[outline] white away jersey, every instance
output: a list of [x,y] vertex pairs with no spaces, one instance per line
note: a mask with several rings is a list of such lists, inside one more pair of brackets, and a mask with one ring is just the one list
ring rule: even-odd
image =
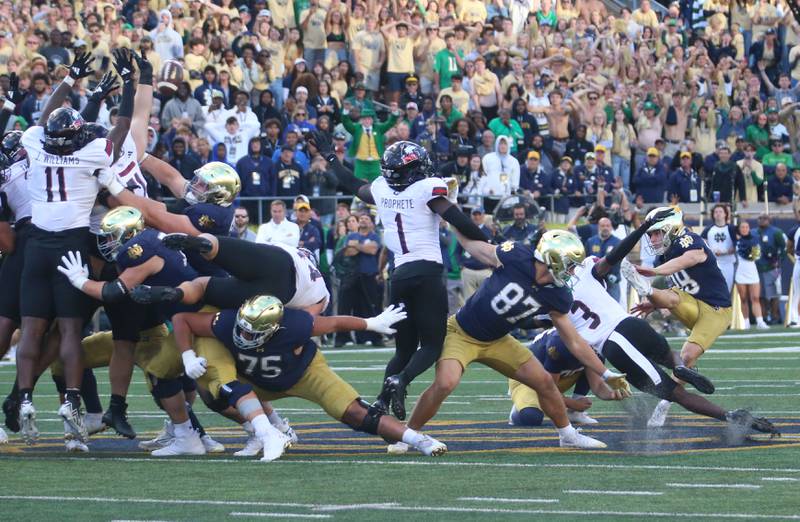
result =
[[147,183],[140,169],[138,162],[139,157],[135,142],[129,131],[120,149],[120,154],[117,160],[113,163],[112,168],[117,177],[121,183],[135,194],[142,197],[147,197]]
[[28,154],[30,164],[28,176],[28,189],[32,204],[32,223],[43,230],[52,231],[60,231],[85,227],[89,227],[91,211],[100,187],[98,177],[103,170],[110,168],[113,157],[113,143],[105,138],[97,138],[71,155],[58,156],[45,152],[43,148],[44,130],[43,126],[33,126],[23,133],[22,142]]
[[584,338],[598,353],[602,353],[602,346],[620,322],[629,316],[618,302],[607,292],[603,284],[592,275],[592,268],[597,261],[598,257],[587,257],[582,264],[575,268],[574,277],[578,280],[572,291],[573,301],[569,317],[580,336]]
[[285,304],[288,308],[303,309],[324,300],[324,307],[327,307],[330,296],[323,277],[318,267],[315,255],[307,249],[294,247],[280,243],[271,243],[271,245],[281,248],[291,255],[294,262],[296,283],[294,295],[290,301]]
[[426,178],[416,182],[401,192],[397,192],[390,188],[382,176],[372,182],[371,190],[384,230],[384,240],[387,246],[393,252],[396,267],[412,261],[423,260],[432,261],[443,264],[439,242],[439,229],[440,217],[428,207],[427,203],[432,199],[439,197],[447,197],[448,189],[445,181],[437,177]]
[[31,216],[31,202],[27,185],[28,159],[23,159],[13,164],[5,170],[6,182],[0,188],[0,193],[4,193],[3,200],[3,205],[7,205],[11,215],[14,221],[18,221]]

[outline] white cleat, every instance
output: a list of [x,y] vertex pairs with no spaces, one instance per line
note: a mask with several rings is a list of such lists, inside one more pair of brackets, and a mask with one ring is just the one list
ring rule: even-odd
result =
[[575,430],[575,434],[570,437],[564,437],[560,438],[560,447],[565,448],[590,449],[602,449],[607,447],[607,445],[601,441],[582,434],[577,430]]
[[651,295],[653,291],[651,283],[649,279],[638,272],[633,264],[626,259],[623,259],[620,265],[621,274],[636,290],[639,295],[643,298]]
[[32,403],[28,401],[21,403],[20,407],[19,416],[20,428],[23,439],[28,445],[34,444],[38,438],[39,432],[36,423],[36,411]]
[[188,455],[202,455],[206,454],[206,450],[202,441],[198,433],[194,430],[190,430],[189,434],[181,437],[175,436],[170,444],[166,446],[151,452],[151,455],[157,457]]
[[669,410],[672,403],[666,400],[661,400],[656,406],[650,418],[647,423],[647,427],[652,428],[659,428],[664,426],[667,416]]
[[447,445],[427,435],[423,435],[423,439],[416,445],[415,449],[425,455],[434,457],[443,455],[448,452]]
[[201,437],[202,443],[207,453],[224,453],[225,449],[224,445],[216,441],[207,434]]
[[78,436],[68,422],[64,421],[64,435],[65,451],[73,453],[84,453],[89,452],[88,446],[78,438]]
[[290,439],[288,449],[298,442],[298,437],[296,433],[290,425],[288,418],[282,418],[280,423],[273,426]]
[[65,401],[60,407],[58,411],[59,416],[68,424],[76,438],[83,442],[87,442],[88,436],[84,420],[84,416],[80,408],[74,408],[70,401]]
[[407,453],[409,449],[409,445],[401,441],[396,442],[387,446],[387,453],[394,455],[402,455]]
[[514,415],[517,411],[516,406],[512,405],[512,408],[509,414],[508,419],[508,425],[513,426],[515,425],[513,418]]
[[271,425],[270,425],[266,436],[261,438],[261,442],[263,447],[263,455],[260,460],[263,462],[269,462],[277,459],[281,457],[286,449],[291,443],[290,438]]
[[594,418],[582,411],[567,410],[568,420],[573,424],[582,424],[586,425],[593,424],[598,424],[599,422]]
[[771,327],[767,324],[763,322],[759,322],[761,323],[756,323],[756,329],[763,330],[769,330],[770,328]]
[[3,445],[8,443],[9,441],[8,436],[5,431],[1,428],[0,429],[0,445]]
[[84,417],[84,423],[88,435],[91,435],[102,432],[108,428],[102,421],[103,413],[86,413]]
[[254,432],[245,431],[248,433],[248,438],[243,448],[233,454],[236,457],[252,457],[257,456],[261,452],[263,445],[260,438],[256,437]]
[[166,447],[174,441],[174,426],[170,420],[164,420],[164,428],[159,432],[155,438],[147,441],[143,441],[138,444],[139,448],[145,450],[150,451]]

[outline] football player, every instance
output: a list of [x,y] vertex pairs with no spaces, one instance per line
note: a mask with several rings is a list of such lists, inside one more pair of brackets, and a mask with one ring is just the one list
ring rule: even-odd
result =
[[366,203],[375,205],[384,228],[384,240],[388,249],[393,253],[395,266],[390,279],[390,302],[394,304],[404,303],[409,317],[397,326],[395,354],[386,366],[383,387],[374,405],[383,411],[390,409],[398,419],[404,420],[406,416],[405,400],[408,386],[417,376],[432,366],[440,356],[445,337],[448,311],[447,289],[443,275],[445,271],[439,241],[439,224],[442,218],[467,238],[479,241],[488,241],[481,229],[448,198],[449,191],[446,181],[438,177],[426,149],[414,142],[400,141],[385,149],[381,162],[382,176],[370,183],[358,179],[340,162],[335,154],[325,150],[325,155],[343,185]]
[[[698,359],[729,326],[732,319],[731,294],[714,254],[700,236],[690,231],[683,223],[682,212],[678,209],[672,216],[654,224],[647,232],[652,251],[658,258],[655,268],[633,265],[626,260],[621,263],[621,272],[645,301],[633,309],[638,313],[646,315],[657,308],[666,308],[691,331],[681,350],[681,358],[685,367],[694,367]],[[668,401],[662,400],[656,407],[648,423],[652,427],[663,426],[670,406]],[[654,289],[648,277],[668,276],[673,286],[669,289]],[[659,207],[647,214],[649,218],[670,207]],[[713,388],[697,388],[704,393],[713,393]]]
[[[226,400],[252,422],[258,433],[268,422],[261,409],[261,401],[271,401],[285,397],[300,397],[318,404],[332,417],[359,431],[380,436],[389,441],[402,441],[428,456],[439,456],[448,450],[444,444],[426,435],[407,428],[393,418],[364,403],[354,389],[331,370],[311,337],[339,331],[368,330],[386,334],[395,333],[391,325],[406,317],[402,309],[391,306],[378,316],[365,319],[349,316],[315,317],[305,311],[286,308],[275,296],[260,295],[249,299],[237,309],[226,309],[216,313],[188,313],[175,315],[173,324],[187,374],[192,375],[215,396]],[[264,460],[272,460],[265,449]]]
[[[58,413],[71,427],[77,440],[85,440],[87,435],[83,422],[79,389],[83,374],[80,356],[82,317],[86,306],[85,295],[73,289],[56,269],[58,261],[65,252],[72,250],[88,255],[91,243],[89,228],[91,211],[101,185],[116,193],[123,190],[110,168],[115,158],[115,145],[110,139],[95,138],[88,130],[80,114],[72,108],[58,107],[75,82],[91,74],[89,54],[79,54],[69,68],[69,74],[51,96],[38,122],[23,133],[21,140],[29,156],[28,188],[32,204],[31,229],[26,248],[21,283],[20,306],[22,333],[18,355],[17,374],[20,392],[20,416],[23,437],[31,443],[39,436],[35,421],[36,413],[32,400],[36,363],[39,358],[41,344],[52,318],[55,317],[60,335],[59,354],[65,365],[66,398]],[[123,90],[120,118],[129,117],[134,94],[129,90]]]
[[536,391],[543,411],[551,418],[558,430],[561,447],[603,448],[606,444],[578,432],[569,422],[562,396],[552,379],[531,352],[510,335],[511,331],[535,316],[548,314],[564,342],[586,369],[599,375],[614,389],[628,389],[623,375],[608,370],[584,340],[577,333],[568,316],[572,306],[571,285],[571,271],[586,257],[582,243],[576,235],[566,232],[541,232],[534,236],[535,242],[531,245],[509,242],[497,246],[459,236],[459,240],[471,256],[494,269],[492,274],[447,323],[448,330],[442,354],[437,364],[434,383],[420,396],[408,423],[410,428],[419,429],[433,417],[442,403],[456,387],[468,365],[474,361],[481,362],[509,378],[513,378]]

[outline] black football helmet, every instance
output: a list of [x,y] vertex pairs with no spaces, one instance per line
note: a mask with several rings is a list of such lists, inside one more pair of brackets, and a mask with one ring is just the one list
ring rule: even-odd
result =
[[44,150],[51,154],[63,156],[71,154],[80,149],[86,142],[86,123],[81,115],[77,110],[65,107],[61,107],[52,112],[49,116],[45,125],[45,129]]
[[7,158],[10,165],[27,158],[27,153],[21,142],[22,132],[23,131],[15,130],[6,133],[0,143],[0,150]]
[[401,141],[393,144],[386,149],[381,160],[381,166],[382,174],[391,188],[395,190],[401,191],[417,181],[435,175],[433,164],[426,149],[420,145],[409,141]]

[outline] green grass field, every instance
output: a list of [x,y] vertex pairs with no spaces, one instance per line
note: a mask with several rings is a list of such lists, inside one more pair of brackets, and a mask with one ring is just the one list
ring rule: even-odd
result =
[[[268,518],[363,520],[392,519],[423,520],[467,520],[547,517],[554,520],[730,519],[800,519],[800,333],[778,330],[765,333],[724,336],[701,361],[701,369],[714,380],[718,390],[711,398],[727,408],[748,407],[776,422],[784,434],[781,439],[754,438],[739,446],[730,446],[724,424],[695,416],[675,407],[665,429],[649,431],[638,426],[656,400],[636,394],[628,404],[596,402],[591,411],[602,423],[584,431],[607,442],[610,449],[594,453],[560,450],[552,425],[536,429],[509,428],[505,379],[482,366],[470,366],[464,380],[427,431],[449,445],[450,453],[436,460],[418,455],[389,456],[381,440],[356,433],[328,419],[316,405],[293,399],[275,403],[297,430],[301,441],[280,460],[269,464],[231,456],[245,442],[241,430],[199,405],[196,411],[210,433],[228,446],[225,456],[158,460],[137,449],[136,443],[105,433],[92,438],[90,454],[75,455],[63,453],[61,422],[56,418],[57,396],[50,379],[43,379],[35,395],[43,441],[28,448],[14,434],[10,444],[0,447],[0,520],[261,520]],[[325,352],[331,366],[370,400],[378,390],[388,351],[351,349]],[[129,414],[142,439],[150,438],[160,429],[163,417],[148,396],[141,373],[136,373],[129,400]],[[14,380],[14,367],[1,366],[0,383],[4,394]],[[412,385],[409,403],[430,383],[430,371]],[[103,402],[107,402],[108,384],[106,371],[97,370]],[[670,339],[673,346],[680,347],[680,339]]]

